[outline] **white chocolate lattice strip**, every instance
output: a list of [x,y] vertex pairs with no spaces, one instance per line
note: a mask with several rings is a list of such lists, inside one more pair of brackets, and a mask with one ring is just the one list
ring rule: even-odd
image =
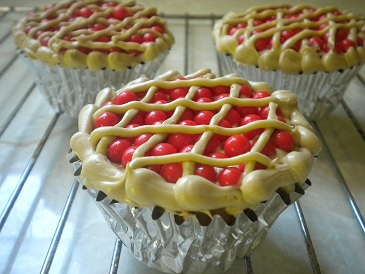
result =
[[[107,89],[100,92],[96,103],[97,107],[90,111],[90,106],[85,107],[80,113],[79,124],[80,132],[73,136],[70,143],[72,149],[82,162],[82,178],[86,186],[100,190],[117,200],[137,206],[160,206],[167,210],[178,212],[197,211],[204,212],[220,208],[229,208],[235,212],[254,206],[272,196],[278,188],[304,182],[313,164],[313,158],[321,149],[321,145],[305,118],[298,112],[295,95],[286,91],[278,91],[267,97],[259,99],[245,98],[239,96],[237,86],[248,85],[256,92],[268,88],[266,83],[251,83],[235,74],[222,77],[217,77],[208,70],[202,70],[183,78],[174,70],[152,80],[142,78],[124,87],[119,93],[127,90],[145,95],[138,100],[119,106],[104,104],[115,99],[117,95]],[[258,129],[264,130],[249,151],[241,155],[225,158],[212,158],[204,154],[205,147],[215,134],[227,136],[249,132]],[[125,167],[111,163],[106,157],[109,144],[117,137],[124,138],[139,136],[144,133],[150,133],[154,136],[136,149],[132,159]],[[195,166],[201,164],[212,166],[218,170],[226,167],[235,166],[246,162],[246,167],[239,182],[236,186],[223,187],[200,176],[194,174]],[[270,106],[268,118],[245,125],[226,128],[219,125],[231,108],[238,106],[254,106]],[[157,144],[163,142],[168,134],[176,132],[202,136],[194,143],[191,152],[181,152],[160,156],[150,156],[147,152]],[[273,159],[263,154],[262,151],[276,129],[287,131],[295,135],[296,147],[292,152],[282,152]],[[126,128],[131,118],[125,119],[126,115],[136,116],[139,112],[153,109],[153,107],[166,111],[174,110],[170,118],[158,125],[143,125],[133,128]],[[198,87],[203,86],[215,87],[218,85],[231,86],[229,97],[210,103],[197,103],[191,100]],[[199,110],[212,109],[213,105],[217,111],[208,125],[184,126],[178,123],[183,111],[188,108]],[[186,97],[162,105],[149,103],[158,89],[190,87]],[[147,168],[150,166],[167,164],[168,163],[182,163],[183,170],[181,178],[175,183],[169,183],[158,173]],[[99,116],[106,112],[114,112],[121,116],[120,122],[113,126],[108,126],[89,130]],[[276,111],[279,107],[287,122],[279,120]],[[255,170],[255,163],[263,164],[267,169]]]
[[[168,51],[174,42],[174,38],[171,32],[167,29],[165,20],[156,15],[156,8],[148,8],[131,1],[120,2],[116,1],[111,2],[105,1],[87,0],[85,1],[63,1],[49,7],[43,11],[32,13],[20,21],[13,29],[13,35],[16,45],[25,52],[28,57],[40,60],[45,63],[51,65],[59,64],[65,67],[76,68],[83,68],[87,67],[92,70],[98,70],[104,68],[109,68],[120,71],[146,61],[153,60],[159,55]],[[127,13],[124,18],[116,19],[114,13],[116,8],[123,8]],[[152,40],[143,40],[144,35],[153,35]],[[81,12],[89,9],[90,15]]]
[[234,60],[245,65],[255,65],[264,70],[274,70],[279,69],[287,73],[292,74],[301,72],[310,73],[317,71],[326,71],[330,72],[365,63],[365,50],[364,46],[365,32],[365,17],[357,16],[350,13],[341,12],[335,7],[316,8],[306,5],[291,6],[287,5],[269,5],[249,9],[243,13],[229,13],[214,25],[213,35],[217,49],[222,52],[231,54]]

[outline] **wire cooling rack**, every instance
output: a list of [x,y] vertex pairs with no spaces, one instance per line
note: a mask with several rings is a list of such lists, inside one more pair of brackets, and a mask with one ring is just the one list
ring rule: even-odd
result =
[[[67,160],[70,136],[78,130],[75,122],[52,110],[40,94],[29,70],[17,56],[11,36],[11,26],[30,9],[20,7],[0,7],[0,208],[0,273],[127,273],[161,273],[148,268],[137,261],[114,235],[107,226],[93,201],[87,197],[73,177],[73,171]],[[285,211],[273,226],[264,242],[251,257],[237,260],[228,273],[365,273],[365,226],[363,217],[365,210],[365,107],[365,71],[363,70],[351,83],[343,99],[335,111],[321,121],[312,121],[313,126],[325,146],[310,176],[312,183],[305,196]],[[187,14],[183,16],[165,15],[176,38],[176,42],[160,71],[175,69],[185,74],[207,66],[220,75],[221,70],[210,34],[213,25],[218,16],[194,16]]]

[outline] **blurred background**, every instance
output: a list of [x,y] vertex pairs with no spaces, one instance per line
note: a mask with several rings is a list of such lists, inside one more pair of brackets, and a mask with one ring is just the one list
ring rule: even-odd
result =
[[[198,0],[200,1],[192,0],[141,0],[140,3],[150,6],[156,6],[160,11],[171,14],[182,14],[187,13],[194,14],[208,14],[212,13],[217,14],[222,14],[234,10],[245,9],[252,6],[267,4],[283,3],[294,4],[309,4],[317,7],[321,7],[330,5],[333,6],[356,13],[365,13],[365,0],[313,0],[309,1],[291,0],[273,0],[269,1],[265,0],[224,0],[226,1],[218,0]],[[20,0],[0,0],[0,6],[22,6],[26,7],[41,6],[45,5],[49,3],[57,2],[58,1],[46,0],[36,0],[32,1]]]

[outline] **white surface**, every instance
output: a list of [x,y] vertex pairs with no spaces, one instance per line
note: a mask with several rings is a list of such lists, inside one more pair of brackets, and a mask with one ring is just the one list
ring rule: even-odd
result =
[[[60,116],[34,166],[0,234],[0,273],[38,273],[42,266],[67,197],[73,183],[73,171],[67,161],[68,142],[71,135],[76,131],[77,127],[65,117]],[[365,237],[358,224],[351,209],[346,195],[331,164],[327,152],[323,151],[316,163],[310,178],[313,184],[300,201],[321,269],[322,273],[365,273]],[[49,273],[108,273],[115,241],[114,235],[105,223],[94,202],[79,189],[76,196],[51,268]],[[35,87],[0,139],[0,214],[5,206],[54,114]],[[270,231],[267,238],[252,257],[254,273],[311,273],[312,270],[295,208],[292,206],[281,215]],[[341,105],[332,114],[317,123],[363,215],[365,214],[365,187],[363,178],[365,177],[365,143]],[[0,128],[33,82],[32,75],[20,59],[16,59],[0,78]],[[218,69],[213,44],[210,37],[211,20],[189,20],[189,54],[188,73],[207,66],[218,73]],[[184,73],[184,65],[185,23],[184,19],[169,19],[172,30],[176,35],[176,43],[161,70],[176,69]],[[344,98],[365,131],[365,88],[358,79],[354,79]],[[118,273],[159,273],[144,266],[135,260],[126,248],[123,248]],[[4,42],[0,44],[0,73],[15,54],[15,48],[9,35]],[[11,25],[11,19],[18,19],[22,14],[12,13],[0,20],[0,39],[5,36]],[[246,273],[244,261],[238,261],[228,273]],[[356,5],[360,5],[360,1],[351,1]],[[6,2],[0,0],[0,5]]]

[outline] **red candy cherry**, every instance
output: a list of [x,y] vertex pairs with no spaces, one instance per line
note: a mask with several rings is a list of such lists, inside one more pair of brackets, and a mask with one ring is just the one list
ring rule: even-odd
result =
[[238,111],[234,109],[231,109],[227,114],[225,118],[231,125],[231,126],[235,126],[239,124],[241,119],[241,117]]
[[188,134],[180,133],[172,133],[168,135],[167,142],[171,144],[175,147],[177,151],[180,151],[185,147],[194,143],[193,136]]
[[122,157],[125,150],[132,146],[132,143],[127,140],[120,138],[119,138],[115,140],[109,145],[107,152],[107,157],[113,162],[119,164],[121,164],[122,160]]
[[189,126],[196,126],[197,124],[195,121],[191,120],[181,120],[183,121],[179,122],[179,124]]
[[96,23],[92,28],[91,26],[91,30],[97,32],[95,31],[99,31],[105,29],[106,27],[105,25],[98,23]]
[[126,18],[127,17],[131,16],[131,14],[126,8],[121,6],[116,6],[118,7],[115,7],[112,13],[112,17],[115,19],[122,20]]
[[245,39],[244,35],[240,35],[237,39],[238,44],[244,44],[245,40]]
[[192,148],[193,150],[194,145],[189,145],[185,146],[183,149],[182,148],[180,152],[182,153],[186,153],[191,152]]
[[166,164],[162,165],[160,172],[161,175],[167,182],[172,183],[176,183],[179,178],[181,178],[183,172],[182,165],[181,163],[168,163],[170,164]]
[[145,124],[150,125],[154,124],[156,122],[161,122],[165,121],[168,117],[166,113],[160,110],[154,110],[150,112],[145,116]]
[[229,35],[234,35],[235,33],[238,29],[238,28],[231,26],[230,25],[228,32]]
[[145,33],[143,36],[143,42],[146,43],[153,42],[158,38],[152,33]]
[[[130,124],[125,127],[125,128],[129,129],[133,129],[141,126],[141,124],[133,123]],[[134,143],[136,137],[125,137],[123,138],[131,142],[132,143]]]
[[159,143],[152,148],[149,153],[150,156],[162,156],[166,155],[173,154],[177,153],[177,151],[175,147],[171,144],[167,143]]
[[217,179],[217,175],[215,169],[211,166],[200,164],[199,163],[196,167],[195,171],[195,175],[201,176],[202,177],[212,182],[215,182]]
[[190,109],[186,109],[182,115],[181,116],[179,120],[180,121],[189,120],[193,120],[194,118],[194,114],[192,110]]
[[[267,106],[262,107],[259,112],[259,114],[263,119],[267,119],[270,109],[270,108],[267,104]],[[283,115],[280,109],[278,109],[276,110],[276,114],[277,116],[281,116]]]
[[142,134],[135,138],[134,143],[135,146],[139,146],[147,142],[147,141],[154,135],[149,133],[146,133]]
[[241,117],[243,117],[250,114],[258,114],[259,110],[258,107],[235,107],[235,111],[236,109],[239,113]]
[[282,44],[284,44],[286,40],[287,40],[294,36],[295,34],[296,33],[292,30],[288,29],[289,30],[284,30],[281,35],[280,42]]
[[223,159],[228,158],[226,154],[225,154],[221,152],[217,151],[212,153],[208,156],[212,158]]
[[136,124],[140,125],[144,124],[145,117],[145,113],[141,111],[142,112],[139,112],[134,116],[130,122],[130,124]]
[[[256,121],[262,120],[262,117],[258,115],[254,114],[251,114],[244,116],[241,121],[241,125],[243,126]],[[265,130],[260,128],[261,129],[257,129],[244,133],[244,136],[250,140],[254,138],[258,135],[262,133]]]
[[120,105],[133,101],[138,101],[138,96],[132,91],[127,90],[118,94],[115,100],[115,103]]
[[[218,125],[223,128],[232,128],[232,126],[230,122],[229,122],[225,119],[223,119]],[[218,138],[222,141],[226,140],[228,137],[224,135],[218,135]]]
[[49,36],[45,37],[44,37],[41,42],[42,46],[48,46],[48,43],[51,38],[52,37],[47,37]]
[[217,135],[213,135],[211,139],[209,141],[205,149],[204,154],[204,155],[208,155],[212,153],[218,149],[220,147],[221,143],[221,142],[218,136]]
[[289,131],[281,130],[276,130],[273,134],[272,136],[272,140],[275,146],[278,148],[288,152],[293,151],[295,147],[295,141],[293,136]]
[[130,38],[129,41],[135,43],[142,44],[144,40],[143,41],[143,37],[137,34],[133,34]]
[[156,31],[162,34],[165,32],[164,26],[160,25],[155,25],[151,27],[151,29]]
[[196,101],[201,98],[208,98],[212,100],[213,98],[213,94],[211,90],[209,88],[205,87],[200,87],[197,91],[193,99],[194,100]]
[[261,38],[257,40],[256,40],[255,44],[256,50],[260,52],[261,51],[265,50],[269,48],[270,40],[271,39],[265,38]]
[[94,12],[90,9],[86,7],[84,7],[80,9],[79,14],[81,16],[85,18],[89,18],[93,13]]
[[[274,144],[270,141],[268,141],[265,145],[263,149],[262,148],[261,153],[269,157],[272,157],[276,155],[276,149]],[[257,141],[255,141],[254,143],[253,141],[252,147],[254,147],[256,145]]]
[[341,54],[342,53],[346,53],[350,47],[356,47],[356,43],[352,40],[348,39],[345,39],[341,41],[336,43],[335,45],[335,49],[337,53]]
[[126,167],[127,165],[132,159],[134,153],[137,148],[137,146],[132,146],[128,148],[124,151],[124,152],[122,156],[122,163],[123,167]]
[[242,85],[240,91],[240,97],[242,98],[246,97],[248,98],[252,98],[253,96],[253,92],[251,88],[252,87],[250,87],[247,85]]
[[309,40],[309,42],[310,46],[318,52],[319,51],[323,51],[325,42],[324,42],[322,38],[315,36],[317,37],[311,37]]
[[335,41],[338,41],[336,42],[346,39],[348,37],[349,31],[348,29],[338,29],[335,35]]
[[98,117],[95,122],[95,127],[97,128],[107,126],[113,126],[119,123],[120,120],[118,116],[115,114],[111,112],[105,112]]
[[201,103],[208,103],[213,102],[213,100],[209,98],[205,97],[203,97],[198,99],[197,98],[196,102]]
[[226,86],[220,85],[222,86],[216,86],[211,88],[212,91],[215,96],[220,95],[225,93],[229,94],[230,92],[230,86]]
[[271,94],[267,91],[259,91],[257,92],[253,95],[254,100],[255,99],[260,99],[265,98],[271,96]]
[[234,167],[226,167],[219,175],[218,180],[220,185],[223,186],[236,186],[239,182],[242,173],[238,168]]
[[194,116],[194,121],[199,125],[209,125],[210,122],[214,115],[214,113],[212,111],[204,110],[199,112]]
[[359,47],[363,47],[364,45],[364,39],[360,37],[358,37],[357,40],[357,44]]
[[168,101],[168,99],[165,93],[160,91],[157,91],[154,95],[151,101],[151,103],[155,103],[159,101],[162,101],[167,103]]
[[241,135],[234,135],[232,136],[231,136],[225,141],[224,146],[224,150],[225,154],[229,157],[232,157],[240,155],[247,153],[250,149],[250,143],[248,139],[245,136]]
[[170,99],[171,101],[181,98],[185,98],[186,94],[187,96],[188,90],[187,88],[179,88],[171,90],[169,96],[170,94]]
[[161,166],[162,165],[148,165],[150,166],[146,166],[146,168],[159,174],[160,174]]
[[300,40],[296,42],[292,48],[293,49],[298,52],[300,51],[302,44],[302,40]]
[[215,100],[217,101],[225,98],[229,97],[229,94],[227,93],[223,93],[219,95],[218,95]]

